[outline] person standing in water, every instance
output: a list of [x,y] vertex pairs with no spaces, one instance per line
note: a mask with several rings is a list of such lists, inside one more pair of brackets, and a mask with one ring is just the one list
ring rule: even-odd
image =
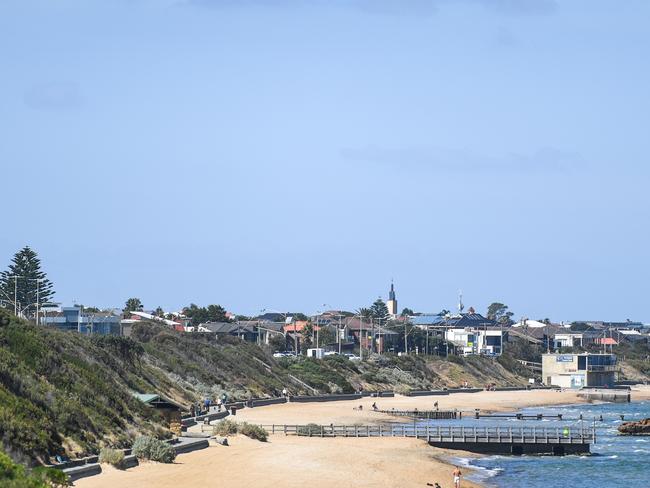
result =
[[460,485],[462,473],[457,465],[455,468],[452,474],[454,483],[454,488],[460,488]]

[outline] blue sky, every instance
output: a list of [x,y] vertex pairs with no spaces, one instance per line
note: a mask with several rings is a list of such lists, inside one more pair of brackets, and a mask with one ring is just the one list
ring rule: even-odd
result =
[[314,311],[324,308],[356,309],[385,294],[393,277],[400,304],[422,312],[453,308],[460,288],[467,304],[482,312],[491,301],[507,302],[517,318],[650,320],[647,309],[650,168],[647,163],[650,115],[649,2],[638,0],[332,0],[184,0],[43,1],[21,0],[0,3],[0,130],[0,176],[5,205],[0,259],[6,261],[26,243],[37,250],[62,302],[119,307],[130,296],[139,296],[147,307],[178,308],[188,303],[219,303],[236,312],[254,313],[262,309]]

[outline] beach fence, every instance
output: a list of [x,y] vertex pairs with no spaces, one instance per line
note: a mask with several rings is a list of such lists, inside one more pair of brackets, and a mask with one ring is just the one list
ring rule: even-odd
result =
[[442,426],[395,424],[363,425],[321,425],[311,424],[303,425],[272,424],[261,426],[271,434],[278,434],[315,437],[401,437],[423,439],[433,446],[449,449],[458,449],[478,453],[501,454],[548,454],[557,455],[589,453],[591,444],[596,442],[596,434],[594,426],[590,428],[569,426],[561,427],[516,427]]

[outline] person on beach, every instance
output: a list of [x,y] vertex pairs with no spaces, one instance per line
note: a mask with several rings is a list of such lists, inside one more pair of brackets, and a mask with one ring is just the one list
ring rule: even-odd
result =
[[283,388],[282,392],[282,396],[286,398],[288,395],[288,393],[286,388],[287,387]]
[[377,411],[378,409],[377,404],[376,406],[376,402],[373,402],[372,407],[373,411]]
[[460,485],[462,473],[457,465],[455,468],[452,474],[453,476],[454,488],[460,488]]
[[434,408],[437,412],[439,409],[439,404],[437,400],[434,404]]

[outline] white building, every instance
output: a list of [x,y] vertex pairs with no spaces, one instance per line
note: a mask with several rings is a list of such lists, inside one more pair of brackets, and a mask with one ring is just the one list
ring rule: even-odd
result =
[[460,328],[450,328],[445,331],[445,339],[453,343],[459,347],[464,355],[478,354],[489,355],[499,355],[502,353],[503,341],[503,331],[499,329],[482,329]]

